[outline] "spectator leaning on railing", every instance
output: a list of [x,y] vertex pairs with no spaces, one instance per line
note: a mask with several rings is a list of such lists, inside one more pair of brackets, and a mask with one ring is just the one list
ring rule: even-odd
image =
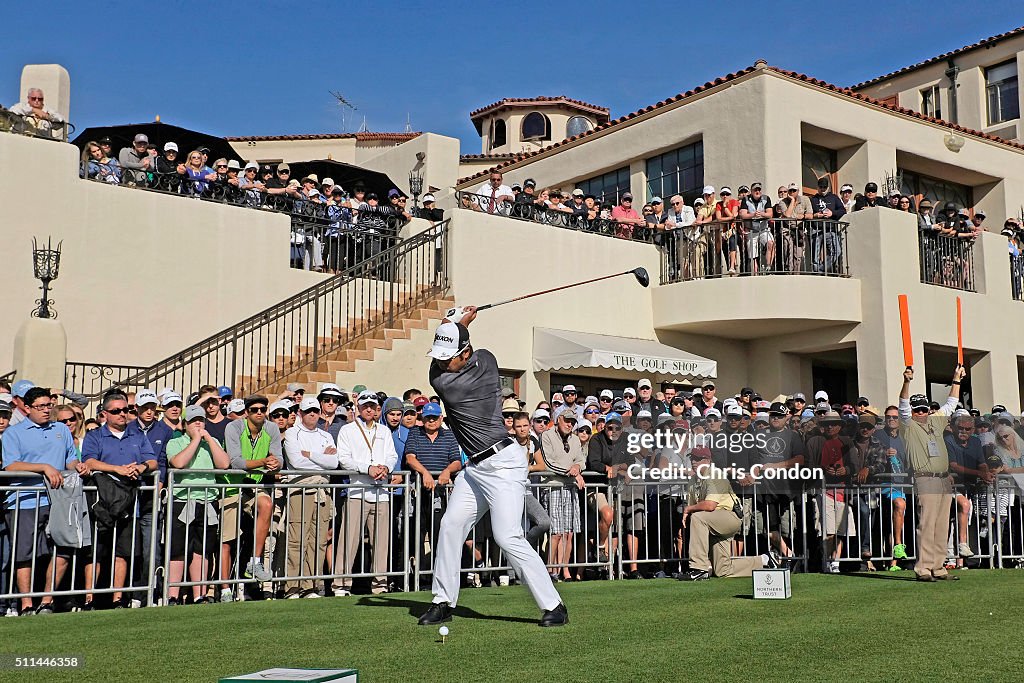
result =
[[[26,102],[20,102],[12,106],[9,111],[16,115],[21,116],[34,128],[36,132],[55,137],[64,136],[65,120],[60,114],[45,107],[45,97],[43,91],[38,88],[30,88],[26,95]],[[59,135],[54,134],[59,131]]]
[[119,184],[121,180],[121,170],[119,162],[115,159],[108,157],[97,142],[90,141],[86,143],[81,158],[81,168],[80,173],[83,177],[111,184]]

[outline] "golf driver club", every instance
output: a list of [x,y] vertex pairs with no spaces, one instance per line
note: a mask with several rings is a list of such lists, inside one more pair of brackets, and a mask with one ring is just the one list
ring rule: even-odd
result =
[[478,306],[476,310],[480,311],[502,305],[542,295],[617,277],[630,274],[634,276],[640,285],[646,288],[649,287],[650,281],[649,275],[645,268],[639,267],[631,270],[587,280],[529,294],[507,300],[489,304]]

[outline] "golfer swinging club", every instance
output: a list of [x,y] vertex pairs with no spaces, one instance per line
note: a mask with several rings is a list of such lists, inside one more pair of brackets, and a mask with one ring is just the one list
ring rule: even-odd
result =
[[477,316],[477,307],[464,307],[447,317],[437,329],[429,356],[433,359],[429,373],[430,384],[446,406],[449,423],[458,442],[469,458],[466,469],[456,482],[440,525],[432,586],[433,604],[419,620],[419,625],[432,625],[450,621],[459,593],[459,575],[463,546],[472,527],[490,509],[493,539],[503,551],[543,612],[539,626],[559,626],[568,623],[568,615],[540,557],[527,541],[522,527],[527,481],[527,459],[525,449],[507,434],[500,411],[502,401],[497,360],[490,351],[472,349],[467,327]]

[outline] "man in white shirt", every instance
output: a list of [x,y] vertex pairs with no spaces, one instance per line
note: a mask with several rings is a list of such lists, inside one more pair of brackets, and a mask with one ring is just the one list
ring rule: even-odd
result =
[[[320,403],[317,398],[310,396],[304,398],[300,404],[300,420],[286,431],[284,442],[287,470],[309,470],[310,474],[295,475],[290,479],[287,494],[288,505],[287,509],[288,541],[286,567],[286,577],[320,575],[329,540],[333,508],[331,496],[322,486],[330,482],[322,470],[336,469],[338,463],[336,443],[328,432],[317,427],[321,414]],[[316,582],[311,579],[289,580],[285,585],[286,598],[317,598]]]
[[480,186],[476,191],[477,197],[475,198],[481,210],[493,214],[508,215],[514,200],[514,194],[509,186],[502,184],[502,176],[500,172],[495,171],[490,174],[489,181]]
[[59,113],[44,107],[44,92],[38,88],[30,88],[26,95],[27,101],[16,104],[9,108],[11,112],[22,117],[28,129],[34,129],[36,133],[59,138],[64,135],[64,119]]
[[[364,389],[357,397],[358,416],[343,426],[338,433],[336,458],[341,469],[357,472],[349,476],[352,484],[345,501],[343,539],[336,559],[335,574],[349,573],[352,569],[352,562],[362,542],[364,527],[369,531],[373,556],[373,571],[376,575],[371,583],[372,593],[378,594],[387,592],[387,579],[384,575],[390,554],[389,541],[389,530],[391,523],[391,501],[385,486],[398,462],[398,458],[391,432],[377,421],[379,406],[377,394]],[[343,577],[334,581],[334,596],[350,595],[352,577]],[[363,573],[366,569],[360,568],[358,573]]]

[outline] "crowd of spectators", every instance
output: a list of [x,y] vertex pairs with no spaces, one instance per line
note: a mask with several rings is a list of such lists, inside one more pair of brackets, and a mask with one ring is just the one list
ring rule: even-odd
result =
[[[228,387],[204,386],[185,397],[173,389],[106,392],[94,416],[52,390],[22,380],[0,388],[0,458],[5,472],[21,474],[0,482],[5,491],[3,594],[45,592],[42,599],[22,598],[7,605],[8,615],[52,612],[56,587],[74,587],[85,598],[74,603],[83,610],[106,604],[95,589],[110,586],[113,607],[142,605],[152,534],[156,533],[156,565],[162,565],[163,524],[171,523],[170,605],[239,599],[238,576],[271,588],[256,597],[348,596],[353,590],[353,559],[360,554],[372,593],[399,589],[403,545],[422,571],[429,572],[431,547],[452,481],[466,458],[446,427],[439,399],[409,388],[399,399],[356,386],[351,393],[324,383],[315,397],[294,383],[280,396],[235,398]],[[527,507],[527,536],[547,560],[554,581],[607,577],[608,559],[620,553],[623,578],[736,576],[758,567],[800,558],[802,568],[840,572],[840,562],[860,559],[860,569],[902,570],[915,542],[903,527],[913,498],[908,475],[913,469],[899,428],[902,406],[875,407],[867,397],[836,404],[821,390],[809,402],[801,392],[767,401],[749,386],[723,400],[711,379],[694,389],[642,380],[632,387],[602,389],[585,398],[570,384],[531,407],[506,388],[501,411],[510,434],[526,446],[535,483]],[[948,565],[960,568],[977,556],[1020,556],[1020,494],[989,495],[997,474],[1024,474],[1024,427],[999,404],[986,415],[951,401],[944,407],[914,395],[905,410],[950,415],[944,438],[957,491]],[[633,467],[690,469],[704,463],[753,471],[800,466],[822,469],[824,480],[782,484],[740,477],[709,491],[684,482],[658,483]],[[75,486],[76,475],[87,485],[95,537],[73,548],[48,524],[59,493]],[[511,582],[487,540],[486,515],[466,547],[467,584]],[[737,528],[715,537],[697,515],[712,498],[736,513],[723,518]],[[413,539],[414,524],[402,528],[402,487],[418,487],[414,515],[420,515],[421,537]],[[686,447],[626,447],[643,434],[676,436]],[[167,483],[172,470],[173,513],[169,521],[151,497]],[[344,496],[321,488],[341,471],[353,472]],[[734,448],[738,436],[763,434],[771,439]],[[335,575],[331,583],[307,578],[321,574]],[[84,566],[84,574],[71,576],[69,566]],[[207,474],[207,470],[230,470],[247,474]],[[999,526],[1004,547],[992,546]]]

